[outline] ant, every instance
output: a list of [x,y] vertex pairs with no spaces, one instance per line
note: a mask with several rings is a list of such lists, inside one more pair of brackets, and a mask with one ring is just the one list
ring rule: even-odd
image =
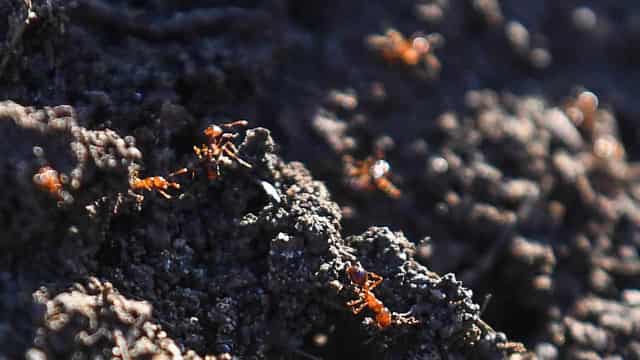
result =
[[576,95],[575,97],[570,99],[565,102],[564,110],[568,117],[578,128],[584,129],[590,137],[592,135],[595,129],[596,115],[599,104],[598,96],[592,92],[587,90],[583,90]]
[[405,314],[399,314],[393,313],[373,294],[372,290],[380,284],[383,280],[381,276],[375,273],[366,271],[359,265],[351,264],[346,269],[347,274],[352,283],[358,286],[357,291],[359,298],[354,300],[349,301],[346,305],[350,307],[354,315],[358,314],[368,307],[375,315],[375,321],[379,329],[383,329],[392,325],[395,314],[397,323],[417,324],[418,320]]
[[425,36],[414,36],[408,39],[399,31],[392,29],[388,29],[384,35],[372,35],[367,38],[367,42],[370,47],[379,52],[384,59],[390,63],[395,63],[400,62],[410,66],[415,66],[422,62],[426,65],[428,72],[430,76],[436,76],[441,70],[441,63],[437,57],[433,54],[433,50],[441,45],[443,41],[442,35],[436,34],[432,34]]
[[[220,166],[220,162],[229,158],[236,161],[243,166],[247,168],[252,168],[252,165],[237,156],[238,150],[232,141],[239,134],[227,132],[223,129],[232,129],[235,127],[245,127],[248,123],[245,119],[236,121],[220,125],[213,124],[206,128],[203,132],[208,139],[208,143],[193,147],[194,152],[199,160],[199,164],[204,168],[210,181],[218,179],[221,175]],[[194,178],[196,170],[192,167],[186,167],[169,174],[170,177],[187,173],[191,173]]]
[[131,189],[135,190],[139,190],[141,189],[149,191],[155,190],[159,192],[161,195],[167,199],[171,199],[173,197],[166,192],[170,186],[171,187],[176,189],[180,189],[180,184],[166,180],[163,176],[155,176],[144,178],[142,179],[138,177],[138,171],[133,171],[130,176],[129,182]]
[[385,160],[382,151],[378,150],[375,157],[370,156],[363,160],[354,160],[352,156],[348,155],[343,156],[343,161],[345,164],[345,170],[346,174],[349,179],[349,185],[356,190],[362,190],[371,191],[377,188],[393,198],[400,198],[401,192],[389,179],[391,168],[390,164]]
[[597,95],[590,91],[586,90],[582,90],[573,98],[567,101],[564,109],[565,113],[578,129],[583,130],[591,145],[593,154],[596,155],[596,159],[603,159],[607,160],[611,158],[618,160],[624,159],[626,155],[624,147],[616,138],[616,134],[605,126],[598,126],[598,111],[599,101]]
[[62,183],[60,179],[60,175],[58,171],[49,166],[42,166],[38,171],[33,177],[34,183],[42,190],[47,192],[57,199],[62,201],[63,197],[63,187]]

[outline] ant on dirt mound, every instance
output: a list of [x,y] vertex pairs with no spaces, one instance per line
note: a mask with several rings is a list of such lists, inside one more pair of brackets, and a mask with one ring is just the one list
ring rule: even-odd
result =
[[[251,168],[253,166],[238,156],[238,150],[232,141],[240,134],[233,132],[226,132],[225,129],[232,129],[236,127],[245,127],[248,123],[245,119],[219,125],[212,124],[203,131],[208,140],[208,144],[202,144],[200,147],[194,146],[193,149],[198,159],[198,164],[205,171],[209,180],[213,181],[217,179],[221,176],[220,163],[227,161],[235,161],[247,168]],[[170,174],[172,176],[190,173],[195,177],[197,167],[191,166],[180,169]]]
[[380,284],[383,280],[381,276],[375,273],[366,271],[360,265],[352,264],[345,269],[350,280],[357,288],[358,299],[350,300],[347,304],[351,309],[354,315],[358,314],[368,307],[375,315],[375,322],[379,329],[383,329],[388,327],[393,324],[417,324],[420,322],[412,316],[405,314],[392,313],[384,304],[384,303],[373,294],[372,290]]

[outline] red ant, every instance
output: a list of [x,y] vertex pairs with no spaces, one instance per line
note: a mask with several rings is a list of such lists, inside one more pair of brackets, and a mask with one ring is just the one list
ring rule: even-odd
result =
[[63,197],[63,187],[62,183],[60,179],[60,175],[58,171],[49,166],[42,166],[38,171],[33,177],[34,183],[42,190],[47,192],[57,199],[62,201]]
[[351,309],[354,315],[358,314],[368,307],[375,315],[375,320],[379,329],[384,329],[393,324],[394,314],[397,318],[395,322],[400,323],[414,324],[419,323],[415,318],[402,314],[391,313],[389,309],[373,294],[372,290],[380,284],[383,280],[381,276],[375,273],[366,271],[360,265],[349,265],[346,269],[347,274],[352,283],[359,287],[357,291],[359,298],[346,303]]
[[363,160],[354,160],[352,156],[348,155],[343,156],[343,161],[345,164],[345,170],[346,174],[349,178],[349,183],[351,187],[357,190],[362,190],[371,191],[377,188],[393,198],[400,198],[401,192],[389,179],[391,168],[390,164],[385,160],[382,151],[377,151],[376,157],[370,156]]
[[69,192],[65,190],[64,186],[67,182],[68,176],[60,172],[49,166],[42,166],[33,177],[33,181],[39,189],[48,193],[57,200],[59,206],[72,203],[74,199],[73,197]]
[[[220,167],[220,162],[226,158],[230,158],[236,161],[245,167],[252,168],[251,164],[238,157],[238,150],[232,141],[239,134],[226,132],[222,129],[231,129],[239,126],[243,127],[247,126],[248,122],[244,120],[240,120],[220,125],[211,125],[205,129],[203,133],[208,139],[208,143],[193,147],[194,152],[198,158],[200,165],[205,169],[208,179],[212,181],[215,180],[221,176]],[[195,169],[191,167],[179,169],[168,176],[173,176],[188,173],[190,172],[195,177]]]
[[173,197],[166,192],[170,186],[171,187],[176,189],[180,189],[180,184],[166,180],[164,177],[158,176],[147,177],[142,179],[138,178],[138,171],[133,171],[130,177],[129,182],[131,189],[136,190],[144,189],[145,190],[150,191],[154,190],[158,191],[161,195],[167,199],[171,199]]
[[393,29],[388,29],[384,35],[372,35],[367,38],[367,42],[370,47],[379,52],[385,61],[392,63],[403,63],[409,66],[415,66],[421,63],[425,65],[430,76],[434,77],[438,75],[442,66],[440,60],[433,54],[434,49],[442,45],[444,39],[438,34],[432,34],[425,36],[414,36],[408,39],[403,34],[398,31]]

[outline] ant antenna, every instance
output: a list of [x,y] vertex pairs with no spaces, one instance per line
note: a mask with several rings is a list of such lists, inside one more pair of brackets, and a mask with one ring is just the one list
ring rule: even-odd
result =
[[489,293],[485,295],[483,302],[480,309],[480,315],[481,317],[484,313],[489,303],[492,298],[492,294],[490,293]]

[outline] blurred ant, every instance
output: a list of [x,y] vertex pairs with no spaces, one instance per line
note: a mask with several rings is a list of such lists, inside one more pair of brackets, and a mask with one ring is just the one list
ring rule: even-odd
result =
[[574,125],[580,129],[583,129],[590,137],[594,135],[596,115],[599,104],[598,96],[592,92],[587,90],[583,90],[574,97],[566,101],[564,107],[565,112]]
[[400,198],[401,192],[389,179],[391,168],[390,164],[385,160],[382,151],[378,150],[375,157],[370,156],[363,160],[354,160],[352,156],[348,155],[343,156],[343,161],[345,165],[345,171],[350,186],[357,190],[362,190],[371,191],[377,189],[382,191],[392,198]]
[[443,43],[443,39],[441,35],[437,34],[432,34],[425,36],[414,36],[407,40],[404,35],[398,31],[393,29],[388,29],[384,35],[372,35],[367,38],[367,44],[373,49],[379,52],[384,59],[390,63],[403,63],[409,66],[415,66],[423,62],[430,76],[437,76],[440,72],[442,66],[438,58],[433,54],[433,50],[438,47]]
[[[208,139],[208,143],[200,146],[201,147],[194,146],[193,149],[198,159],[199,163],[206,172],[209,180],[213,181],[221,176],[220,166],[220,162],[228,158],[236,161],[243,166],[247,168],[252,168],[252,166],[237,155],[238,150],[231,140],[236,138],[239,134],[227,132],[222,129],[232,129],[239,126],[243,127],[247,126],[248,122],[244,120],[240,120],[220,125],[211,125],[205,129],[203,133]],[[191,173],[194,178],[197,169],[190,167],[185,167],[170,174],[169,176],[173,176],[187,173]]]
[[[597,117],[599,102],[597,95],[590,91],[586,90],[582,90],[573,98],[566,101],[564,108],[565,113],[578,129],[584,132],[591,144],[593,154],[596,155],[596,159],[601,159],[608,160],[612,159],[621,160],[625,158],[626,154],[623,144],[616,138],[616,134],[606,127],[597,125]],[[597,166],[603,164],[593,164]]]
[[389,327],[394,321],[394,316],[396,317],[395,322],[401,324],[417,324],[418,320],[406,314],[401,314],[391,313],[389,309],[373,294],[372,290],[380,284],[383,280],[381,276],[375,273],[366,271],[359,265],[351,264],[346,269],[347,274],[352,283],[358,286],[357,293],[360,298],[349,301],[346,305],[350,307],[354,315],[358,314],[368,307],[375,315],[375,321],[379,329],[383,329]]
[[171,199],[173,197],[166,192],[169,187],[177,189],[180,189],[180,184],[166,180],[164,177],[158,176],[147,177],[142,179],[138,177],[138,171],[132,171],[129,181],[130,187],[133,190],[145,190],[150,191],[157,190],[161,195],[167,199]]
[[47,192],[55,198],[59,200],[63,200],[63,187],[62,183],[60,179],[60,175],[58,171],[49,166],[42,166],[38,171],[33,177],[34,183],[43,191]]

